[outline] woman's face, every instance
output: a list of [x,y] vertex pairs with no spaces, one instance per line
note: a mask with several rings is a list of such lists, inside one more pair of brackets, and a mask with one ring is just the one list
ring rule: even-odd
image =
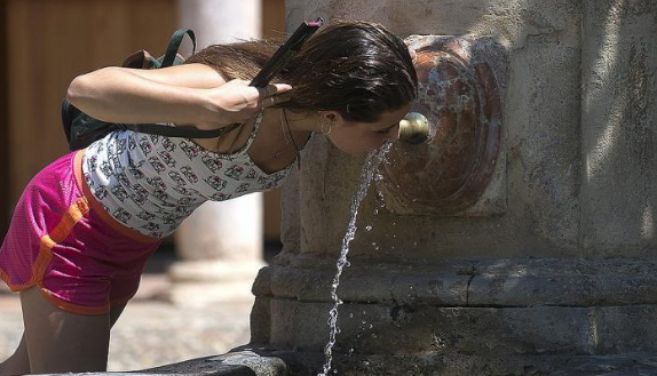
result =
[[[358,122],[345,120],[337,113],[331,113],[334,117],[334,124],[328,137],[335,146],[342,151],[351,155],[359,155],[364,154],[379,148],[387,141],[396,141],[399,137],[399,122],[408,112],[410,108],[410,103],[399,109],[382,113],[377,122]],[[331,116],[329,113],[324,116]]]

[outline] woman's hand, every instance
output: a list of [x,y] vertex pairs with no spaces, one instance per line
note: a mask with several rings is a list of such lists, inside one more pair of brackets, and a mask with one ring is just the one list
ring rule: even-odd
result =
[[196,124],[199,129],[215,129],[236,123],[243,123],[254,117],[258,111],[276,104],[286,101],[286,95],[280,95],[293,89],[289,84],[273,84],[269,85],[265,88],[258,88],[249,86],[249,81],[235,79],[215,88],[207,89],[205,109],[205,113],[201,115],[202,119]]

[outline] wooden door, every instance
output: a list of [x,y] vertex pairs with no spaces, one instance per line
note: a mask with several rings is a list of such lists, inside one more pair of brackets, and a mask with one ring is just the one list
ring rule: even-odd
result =
[[8,87],[12,94],[8,101],[9,147],[10,201],[14,203],[25,185],[34,174],[47,164],[67,151],[65,139],[60,120],[60,105],[69,83],[75,76],[104,66],[120,64],[124,57],[141,48],[157,53],[163,53],[170,35],[176,28],[175,0],[7,0],[8,70]]
[[0,37],[0,143],[3,147],[0,147],[0,239],[2,239],[7,229],[9,216],[11,211],[9,196],[9,160],[8,143],[9,133],[7,109],[7,95],[8,89],[7,84],[7,40],[8,36],[7,29],[7,24],[6,3],[0,0],[0,29],[2,32],[2,37]]

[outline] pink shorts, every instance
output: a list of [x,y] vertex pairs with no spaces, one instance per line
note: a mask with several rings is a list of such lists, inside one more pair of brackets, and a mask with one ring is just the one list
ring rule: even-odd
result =
[[146,236],[124,226],[109,216],[91,194],[81,178],[81,160],[83,150],[64,155],[37,174],[26,187],[15,209],[10,227],[0,250],[0,276],[14,292],[38,286],[47,298],[62,310],[82,314],[102,314],[108,312],[111,304],[124,304],[136,293],[146,260],[159,245],[161,241]]

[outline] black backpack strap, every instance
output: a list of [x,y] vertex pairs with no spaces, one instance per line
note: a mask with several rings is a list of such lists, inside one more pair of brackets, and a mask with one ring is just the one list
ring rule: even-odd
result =
[[[201,138],[212,138],[219,137],[237,128],[241,124],[234,124],[221,128],[213,130],[201,130],[193,126],[184,125],[178,126],[169,126],[154,124],[121,124],[121,128],[129,129],[141,133],[160,135],[168,137]],[[192,54],[196,52],[196,39],[193,30],[189,29],[180,29],[175,31],[171,37],[161,64],[160,68],[168,67],[173,65],[180,46],[185,35],[188,35],[193,45]]]
[[189,36],[193,44],[192,54],[194,54],[196,49],[196,40],[194,32],[190,29],[180,29],[175,31],[171,37],[162,63],[161,67],[168,67],[173,65],[176,55],[180,46],[185,35]]
[[242,124],[234,124],[221,128],[213,130],[202,130],[195,127],[187,125],[175,126],[170,126],[154,124],[121,124],[121,128],[129,129],[141,133],[160,135],[168,137],[200,138],[212,138],[219,137],[231,131]]

